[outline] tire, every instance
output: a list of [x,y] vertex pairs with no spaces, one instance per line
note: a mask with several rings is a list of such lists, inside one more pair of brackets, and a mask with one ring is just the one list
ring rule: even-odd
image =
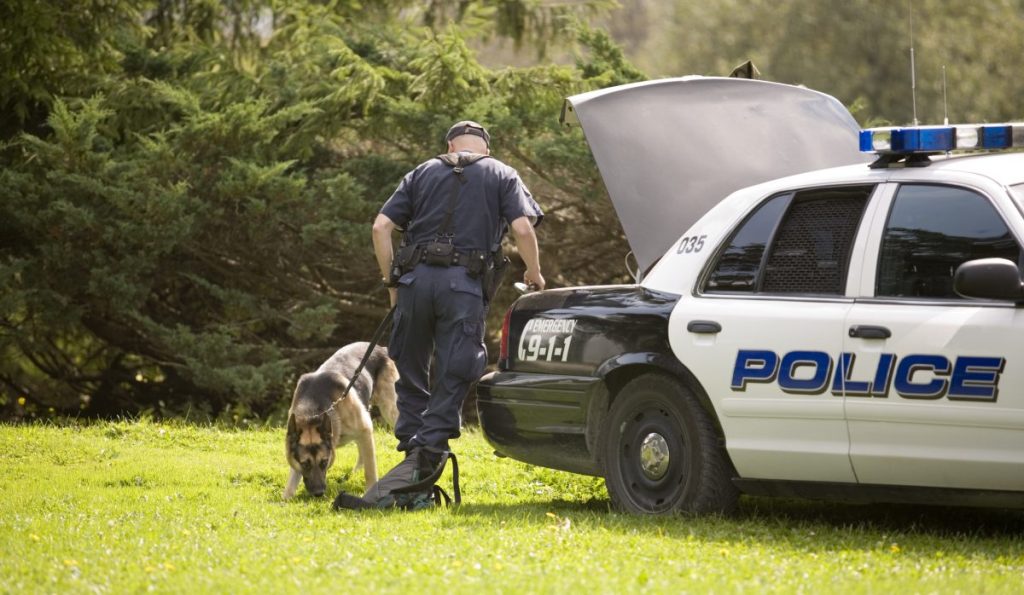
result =
[[672,377],[660,374],[644,374],[627,383],[616,396],[606,419],[599,448],[607,488],[614,507],[625,512],[650,514],[693,513],[731,513],[736,507],[738,492],[731,480],[734,473],[709,416],[690,389]]

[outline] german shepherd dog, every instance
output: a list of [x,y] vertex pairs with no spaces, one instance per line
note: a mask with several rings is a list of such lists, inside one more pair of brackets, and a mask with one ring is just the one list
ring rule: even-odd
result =
[[384,347],[375,347],[366,365],[346,395],[342,393],[370,344],[364,341],[343,346],[314,372],[302,375],[297,383],[289,412],[286,439],[286,457],[292,470],[282,496],[287,499],[295,495],[300,476],[309,494],[322,497],[326,488],[326,473],[335,460],[335,448],[352,441],[357,442],[358,458],[354,470],[363,465],[367,489],[378,481],[370,406],[376,405],[383,418],[393,429],[398,413],[394,386],[399,375]]

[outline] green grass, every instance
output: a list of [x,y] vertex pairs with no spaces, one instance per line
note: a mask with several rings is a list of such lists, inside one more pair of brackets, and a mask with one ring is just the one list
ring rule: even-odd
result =
[[[329,499],[279,499],[286,477],[282,429],[240,430],[142,422],[60,426],[0,426],[0,591],[7,592],[339,592],[665,592],[1018,593],[1024,590],[1024,512],[896,506],[853,506],[745,498],[735,518],[643,518],[612,513],[601,480],[542,469],[495,457],[479,433],[472,430],[454,443],[460,459],[465,504],[459,509],[415,512],[332,512],[328,504],[339,489],[362,492],[362,473],[347,475],[356,458],[354,446],[344,447],[330,475]],[[377,437],[382,472],[398,461],[392,438],[380,430]]]

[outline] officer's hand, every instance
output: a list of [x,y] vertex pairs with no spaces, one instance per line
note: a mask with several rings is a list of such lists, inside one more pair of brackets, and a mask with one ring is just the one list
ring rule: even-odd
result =
[[546,284],[545,279],[539,271],[532,271],[527,268],[523,279],[525,283],[533,289],[539,291],[544,289]]
[[397,302],[397,288],[388,288],[391,308],[395,306]]

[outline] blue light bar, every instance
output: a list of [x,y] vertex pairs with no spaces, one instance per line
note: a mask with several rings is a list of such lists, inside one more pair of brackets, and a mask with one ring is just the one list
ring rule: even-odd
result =
[[1012,147],[1012,126],[1008,125],[994,125],[990,126],[983,126],[980,128],[981,134],[981,146],[986,149],[1003,149]]
[[859,139],[860,151],[882,155],[887,154],[939,153],[957,150],[999,150],[1015,148],[1024,148],[1024,123],[1003,123],[997,124],[935,126],[893,127],[864,129],[860,133]]
[[955,129],[951,127],[916,127],[893,130],[891,134],[891,150],[898,153],[921,152],[942,152],[952,150],[955,146]]

